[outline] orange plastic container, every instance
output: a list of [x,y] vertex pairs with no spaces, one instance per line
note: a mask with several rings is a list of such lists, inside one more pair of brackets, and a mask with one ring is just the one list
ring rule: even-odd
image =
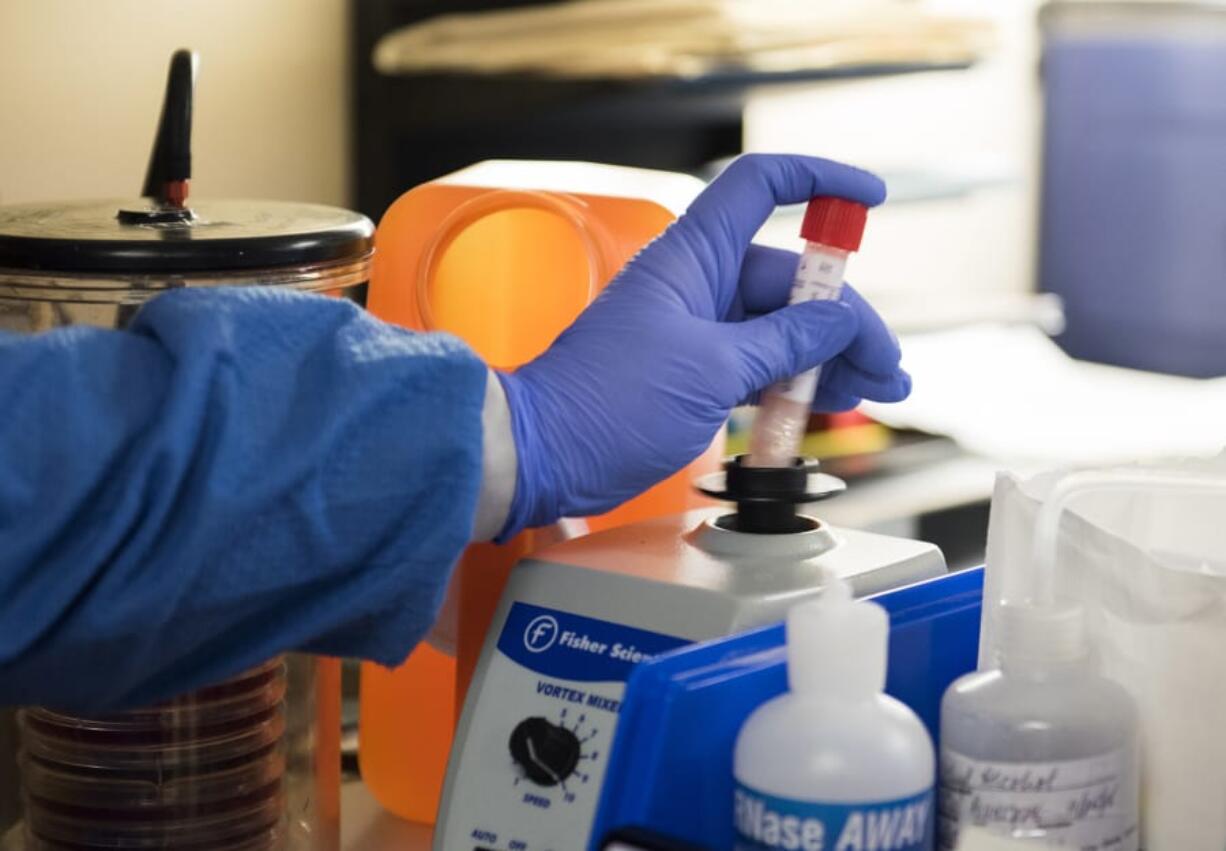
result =
[[[493,161],[411,189],[388,210],[378,228],[368,307],[378,317],[418,330],[444,330],[464,338],[493,368],[512,369],[541,354],[630,258],[674,219],[702,186],[696,179],[684,175],[590,164]],[[510,568],[522,555],[566,533],[564,529],[530,530],[504,545],[480,544],[469,547],[457,567],[451,592],[458,602],[454,656],[425,642],[395,671],[365,663],[361,678],[360,757],[363,778],[382,806],[402,817],[427,824],[434,821],[457,716]],[[586,521],[593,530],[686,510],[705,503],[690,486],[694,476],[717,469],[723,447],[722,433],[709,450],[688,468],[605,515]]]

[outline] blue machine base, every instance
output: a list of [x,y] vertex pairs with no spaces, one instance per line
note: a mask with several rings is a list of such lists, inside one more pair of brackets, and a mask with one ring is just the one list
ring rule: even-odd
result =
[[[738,731],[749,714],[764,702],[786,691],[785,638],[782,624],[678,649],[638,665],[629,679],[589,847],[595,851],[607,832],[632,825],[708,849],[732,849],[732,754]],[[888,693],[911,706],[937,741],[940,700],[950,682],[976,667],[983,586],[983,568],[951,574],[874,597],[890,614]]]

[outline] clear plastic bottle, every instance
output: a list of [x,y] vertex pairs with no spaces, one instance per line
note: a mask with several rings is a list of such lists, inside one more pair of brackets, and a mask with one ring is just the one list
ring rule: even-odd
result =
[[[807,241],[797,267],[788,304],[819,300],[837,300],[841,297],[845,267],[850,254],[859,249],[866,221],[867,207],[839,198],[822,196],[810,200],[802,223],[801,236]],[[776,384],[763,392],[749,437],[748,467],[785,467],[791,465],[800,448],[820,378],[819,367]]]
[[932,742],[923,724],[907,706],[884,694],[888,624],[886,612],[876,604],[853,600],[847,584],[831,577],[820,599],[793,607],[787,620],[789,692],[760,706],[743,725],[736,744],[734,817],[739,849],[879,849],[883,851],[915,851],[932,848],[934,759]]
[[1082,612],[1076,605],[1008,603],[1002,605],[998,667],[965,675],[950,685],[942,701],[938,848],[956,849],[960,829],[971,824],[1002,836],[1063,847],[1133,851],[1138,848],[1137,712],[1131,696],[1122,687],[1096,673],[1087,643]]

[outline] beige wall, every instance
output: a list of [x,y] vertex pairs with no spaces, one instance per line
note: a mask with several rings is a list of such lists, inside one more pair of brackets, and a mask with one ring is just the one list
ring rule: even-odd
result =
[[346,203],[346,0],[0,0],[0,202],[134,195],[139,191],[157,118],[168,59],[175,47],[192,47],[201,53],[194,132],[194,191],[209,196],[280,198],[342,204]]

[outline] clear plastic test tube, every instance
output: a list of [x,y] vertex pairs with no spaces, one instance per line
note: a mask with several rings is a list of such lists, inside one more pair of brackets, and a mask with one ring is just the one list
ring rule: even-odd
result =
[[[821,196],[809,201],[799,234],[807,241],[792,284],[789,304],[818,300],[837,300],[841,295],[845,267],[850,254],[860,247],[868,209],[860,204],[839,198]],[[790,467],[798,454],[820,378],[818,367],[771,386],[762,395],[750,434],[747,467]]]

